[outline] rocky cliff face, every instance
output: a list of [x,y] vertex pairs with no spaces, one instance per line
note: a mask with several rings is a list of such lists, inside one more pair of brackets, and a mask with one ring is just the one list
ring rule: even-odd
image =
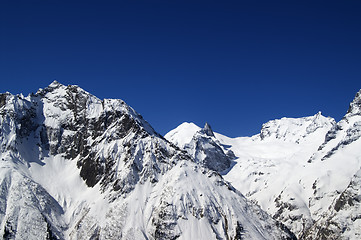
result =
[[210,126],[207,122],[204,128],[197,132],[193,137],[190,143],[187,144],[184,148],[196,161],[202,164],[208,168],[215,171],[220,172],[227,170],[231,165],[232,160],[234,160],[235,156],[231,150],[226,151],[220,144],[216,139]]
[[[171,144],[158,134],[153,129],[142,117],[121,100],[106,99],[101,100],[76,86],[66,86],[54,81],[50,86],[26,97],[7,93],[0,95],[0,155],[0,232],[4,239],[214,239],[290,239],[294,237],[283,225],[275,221],[258,207],[249,202],[217,173],[208,168],[206,164],[199,164],[190,155]],[[208,128],[206,134],[211,133]]]
[[[193,128],[191,124],[185,124],[188,126],[181,127],[182,129],[175,130],[173,133],[168,134],[164,137],[167,139],[174,142],[174,144],[188,152],[197,162],[202,164],[208,168],[215,171],[220,172],[224,171],[230,168],[232,162],[235,158],[234,153],[230,150],[226,150],[219,142],[216,138],[212,130],[210,125],[206,123],[203,129],[197,128]],[[190,138],[177,141],[179,137],[177,133],[180,131],[187,131],[190,133],[183,133],[180,135],[185,136],[190,134],[194,135]]]

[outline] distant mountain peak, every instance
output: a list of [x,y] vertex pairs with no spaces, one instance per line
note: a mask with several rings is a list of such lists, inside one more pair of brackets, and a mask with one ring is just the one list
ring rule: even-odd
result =
[[49,86],[44,89],[47,89],[49,92],[49,90],[51,91],[55,89],[57,89],[63,87],[67,87],[56,80],[54,80]]
[[57,89],[65,88],[67,87],[56,80],[55,80],[48,85],[48,86],[43,89],[44,88],[40,88],[36,93],[37,95],[41,95],[42,96],[48,93],[52,92]]
[[285,141],[298,142],[318,130],[323,129],[328,129],[332,127],[335,123],[334,119],[329,117],[325,117],[319,112],[313,116],[298,118],[287,118],[285,117],[280,119],[272,120],[262,125],[260,136],[262,140],[269,139],[277,139]]
[[316,118],[321,117],[322,116],[322,112],[320,111],[314,115]]
[[50,87],[54,87],[63,86],[63,84],[62,84],[56,80],[55,80],[48,86]]
[[214,137],[214,134],[210,125],[208,122],[206,122],[204,128],[200,131],[203,133],[207,135],[207,136]]

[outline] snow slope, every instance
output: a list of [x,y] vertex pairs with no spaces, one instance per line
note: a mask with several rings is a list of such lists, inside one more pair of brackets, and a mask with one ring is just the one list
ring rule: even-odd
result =
[[201,130],[202,129],[193,123],[184,122],[176,128],[168,132],[164,137],[168,140],[181,148],[184,148],[186,144],[190,143],[193,137],[197,131]]
[[[358,217],[347,217],[347,222],[343,216],[353,216],[357,200],[353,201],[352,205],[346,212],[330,210],[346,190],[357,174],[356,173],[361,166],[361,120],[361,90],[357,94],[344,118],[338,124],[331,118],[325,117],[318,113],[313,116],[301,118],[285,118],[271,121],[263,125],[260,134],[250,137],[229,138],[220,134],[215,133],[216,142],[225,150],[232,150],[237,158],[229,169],[223,172],[223,177],[248,198],[257,203],[267,212],[290,228],[297,236],[309,239],[317,239],[321,236],[334,239],[358,239]],[[164,137],[181,147],[178,142],[183,142],[183,148],[189,140],[179,140],[185,133],[189,136],[197,128],[193,127],[188,129],[184,127],[171,131],[172,135],[168,134]],[[333,221],[337,218],[337,231],[330,230],[330,217]],[[322,228],[322,235],[315,233],[315,229]],[[361,195],[357,192],[352,195],[359,199]],[[326,235],[327,230],[330,234]],[[353,223],[350,219],[354,219]]]
[[0,95],[0,160],[0,233],[4,239],[214,239],[293,239],[294,235],[254,204],[248,201],[216,172],[195,161],[191,156],[175,147],[158,134],[141,116],[121,100],[109,99],[101,100],[74,85],[65,86],[55,81],[46,88],[26,97],[7,93]]

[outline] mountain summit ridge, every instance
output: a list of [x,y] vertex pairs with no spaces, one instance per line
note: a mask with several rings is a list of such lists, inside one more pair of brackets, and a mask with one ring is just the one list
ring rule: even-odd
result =
[[257,239],[294,239],[294,235],[280,223],[274,220],[256,205],[250,202],[218,173],[199,163],[191,156],[175,147],[161,136],[136,112],[122,100],[112,99],[101,100],[77,86],[73,85],[66,86],[54,81],[47,87],[25,97],[6,93],[0,95],[0,150],[0,232],[5,239],[192,239],[240,238]]
[[[224,151],[232,151],[235,157],[231,166],[225,171],[219,171],[222,176],[249,199],[257,203],[267,212],[294,232],[301,239],[357,239],[361,236],[360,203],[361,196],[360,192],[361,144],[361,90],[356,95],[344,117],[338,123],[332,118],[322,116],[321,112],[309,117],[276,119],[263,124],[259,134],[249,137],[230,138],[216,132],[211,141]],[[197,138],[198,133],[195,126],[187,129],[187,124],[172,130],[164,136],[175,144],[183,143],[183,149],[187,150],[187,142],[191,145],[193,140],[181,139],[186,131],[190,136],[193,131],[193,138]],[[194,156],[200,160],[206,158],[208,154],[204,151],[204,155]]]

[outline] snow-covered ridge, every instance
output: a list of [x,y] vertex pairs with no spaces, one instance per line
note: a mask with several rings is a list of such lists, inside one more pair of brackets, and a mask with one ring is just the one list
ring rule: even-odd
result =
[[260,137],[263,140],[271,140],[280,139],[278,140],[297,142],[305,141],[305,137],[306,138],[320,128],[327,128],[332,127],[336,123],[333,118],[327,117],[322,116],[321,112],[319,112],[313,116],[300,118],[284,118],[270,121],[264,124],[263,125],[261,130]]
[[[228,170],[221,172],[224,178],[247,197],[256,202],[265,210],[275,218],[283,223],[302,239],[360,239],[359,227],[361,223],[360,212],[356,210],[361,196],[357,189],[361,188],[358,178],[360,173],[356,173],[361,166],[361,118],[360,103],[361,91],[359,91],[343,119],[337,123],[333,118],[323,116],[320,112],[312,116],[300,118],[284,118],[270,121],[264,124],[259,134],[249,137],[230,138],[216,132],[212,141],[225,151],[231,150],[236,157]],[[167,134],[166,138],[187,151],[187,143],[192,142],[199,132],[199,127],[183,123],[179,128],[170,131],[171,135]],[[185,134],[187,138],[182,139]]]
[[55,81],[47,87],[26,97],[7,93],[0,95],[1,150],[0,155],[0,230],[4,239],[215,239],[291,239],[295,237],[281,224],[274,220],[257,206],[247,200],[217,173],[198,163],[188,154],[175,147],[157,133],[153,129],[141,116],[121,100],[109,99],[101,100],[75,85],[65,86]]
[[44,112],[50,116],[54,115],[59,121],[69,118],[68,114],[72,114],[75,119],[80,116],[83,115],[90,119],[99,118],[103,112],[118,112],[129,115],[133,119],[150,134],[155,134],[155,132],[151,126],[144,119],[122,100],[118,99],[107,99],[101,100],[75,85],[65,86],[54,80],[47,88],[39,90],[36,94],[46,99],[46,108]]

